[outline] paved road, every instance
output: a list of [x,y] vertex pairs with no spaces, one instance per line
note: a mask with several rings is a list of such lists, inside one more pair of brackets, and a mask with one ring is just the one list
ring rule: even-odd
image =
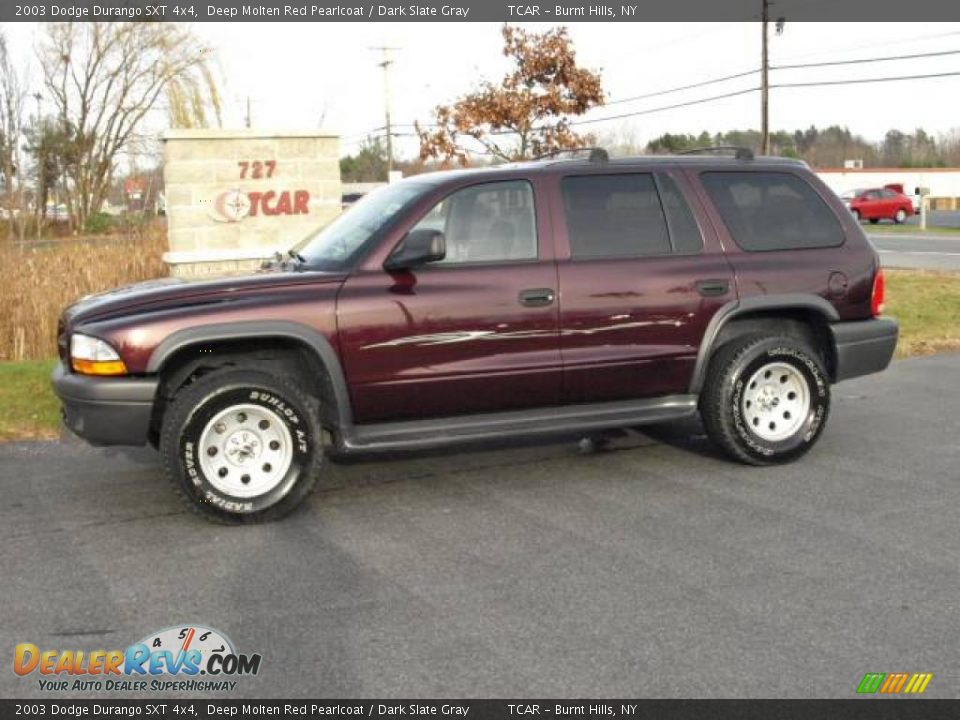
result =
[[[787,467],[755,470],[718,459],[701,437],[668,432],[622,438],[611,452],[579,457],[570,442],[444,455],[423,455],[336,467],[303,511],[278,525],[221,529],[182,511],[161,479],[151,453],[115,454],[56,444],[19,444],[0,447],[0,578],[0,647],[9,659],[16,641],[58,648],[120,648],[155,629],[190,621],[207,623],[228,633],[242,651],[263,653],[263,673],[237,686],[242,696],[851,696],[864,672],[933,671],[928,696],[956,697],[960,691],[960,535],[957,518],[960,505],[960,354],[899,362],[884,374],[838,386],[825,438],[804,461]],[[36,680],[15,678],[8,665],[0,675],[0,697],[37,695]]]
[[960,271],[960,235],[926,234],[917,233],[913,234],[871,233],[867,230],[868,235],[880,253],[882,265],[890,267]]

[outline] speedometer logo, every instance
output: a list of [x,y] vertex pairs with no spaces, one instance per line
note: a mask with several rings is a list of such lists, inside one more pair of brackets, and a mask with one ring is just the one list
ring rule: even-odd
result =
[[[14,650],[14,672],[22,677],[35,675],[41,691],[121,691],[232,690],[236,684],[233,677],[256,675],[260,671],[262,656],[258,653],[246,654],[238,652],[232,642],[224,633],[203,624],[182,624],[151,633],[124,649],[99,650],[43,649],[31,642],[19,643]],[[71,681],[70,676],[80,676]]]

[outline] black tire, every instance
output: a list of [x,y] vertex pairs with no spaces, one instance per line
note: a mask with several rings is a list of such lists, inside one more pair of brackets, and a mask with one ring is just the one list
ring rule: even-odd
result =
[[[316,401],[302,392],[291,378],[250,369],[223,369],[205,375],[176,394],[163,419],[159,443],[166,474],[180,497],[190,508],[206,519],[224,524],[247,524],[276,520],[290,513],[309,494],[316,484],[323,457],[321,430]],[[229,408],[240,405],[253,406],[252,412],[267,412],[280,421],[275,431],[284,438],[284,446],[289,446],[289,465],[269,491],[252,497],[240,497],[229,494],[213,483],[204,471],[200,453],[206,451],[199,447],[201,435],[212,419]],[[271,465],[267,463],[261,467],[267,471]],[[265,453],[265,443],[260,443],[261,448]]]
[[897,210],[896,214],[893,219],[896,224],[903,224],[907,218],[907,214],[905,210],[901,208]]
[[[700,412],[709,437],[732,458],[751,465],[769,465],[790,462],[802,456],[816,443],[826,423],[830,405],[830,385],[821,356],[805,341],[792,336],[749,335],[732,341],[721,348],[711,361],[700,405]],[[785,371],[798,382],[805,382],[809,408],[789,422],[798,424],[795,431],[787,437],[773,441],[762,437],[746,419],[745,399],[746,385],[757,372],[774,365],[784,365],[794,369]],[[776,378],[769,383],[772,391],[776,393]],[[775,405],[766,412],[777,413]]]
[[875,225],[879,222],[879,219],[877,218],[872,218],[870,219],[869,220],[870,224]]

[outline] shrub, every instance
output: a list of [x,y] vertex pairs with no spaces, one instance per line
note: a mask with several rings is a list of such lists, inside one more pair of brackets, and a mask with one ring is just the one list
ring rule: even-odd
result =
[[92,214],[87,218],[84,229],[85,234],[92,235],[104,235],[111,231],[114,224],[112,216],[102,212],[97,212]]

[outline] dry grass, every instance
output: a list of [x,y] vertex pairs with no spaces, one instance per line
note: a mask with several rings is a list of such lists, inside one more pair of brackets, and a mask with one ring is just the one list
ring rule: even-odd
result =
[[38,360],[56,357],[56,322],[64,307],[83,295],[101,291],[132,282],[160,277],[168,274],[161,257],[166,248],[165,227],[158,223],[137,236],[49,241],[38,245],[21,247],[0,241],[0,267],[2,271],[0,286],[0,360]]

